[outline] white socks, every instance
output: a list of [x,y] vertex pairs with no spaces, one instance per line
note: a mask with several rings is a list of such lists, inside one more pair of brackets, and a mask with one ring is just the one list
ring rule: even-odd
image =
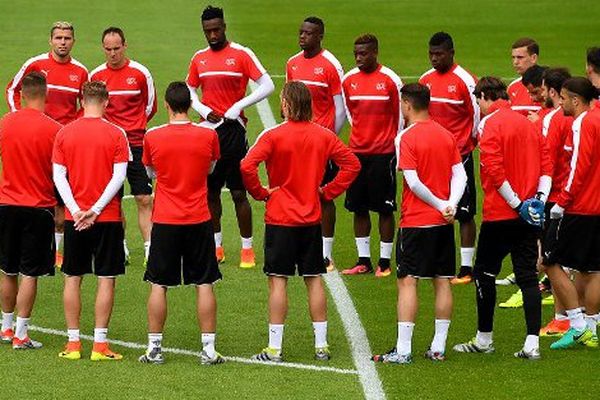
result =
[[392,252],[393,248],[393,243],[391,242],[380,242],[380,258],[387,259],[391,259]]
[[565,314],[559,313],[555,313],[555,315],[554,319],[558,321],[568,320],[568,318]]
[[327,258],[332,261],[332,251],[334,238],[332,237],[324,237],[323,235],[322,239],[323,245],[323,258]]
[[281,351],[282,347],[283,334],[284,326],[283,324],[269,324],[269,348]]
[[30,318],[22,318],[17,316],[16,320],[15,337],[23,341],[26,337],[27,339],[28,331],[28,326]]
[[148,348],[147,350],[149,354],[153,349],[159,348],[158,349],[160,350],[162,346],[163,333],[149,333],[148,336]]
[[434,352],[441,353],[445,353],[446,342],[449,328],[451,321],[442,319],[435,319],[435,331],[433,339],[430,348]]
[[586,322],[584,318],[584,315],[579,307],[575,309],[567,310],[565,311],[570,322],[570,326],[574,329],[578,331],[583,331],[586,327]]
[[220,230],[219,232],[215,232],[214,235],[215,247],[222,247],[222,233]]
[[585,315],[585,319],[587,327],[594,335],[597,335],[597,327],[598,323],[600,320],[600,312],[599,314],[591,315]]
[[79,342],[80,340],[80,330],[78,329],[69,329],[67,330],[68,340],[70,342]]
[[473,247],[461,247],[460,251],[461,255],[461,266],[473,267],[473,261],[475,253],[475,248]]
[[536,349],[539,349],[539,336],[537,335],[527,335],[526,338],[523,348],[524,352],[530,352]]
[[144,244],[144,250],[145,260],[148,260],[150,248],[150,241],[145,241]]
[[214,358],[216,355],[215,344],[216,334],[214,333],[202,333],[201,336],[202,348],[204,352],[209,356],[207,357]]
[[241,237],[241,241],[242,249],[251,249],[253,246],[253,238],[251,237],[247,238]]
[[371,254],[370,253],[370,237],[368,236],[366,237],[356,237],[355,239],[358,255],[359,257],[370,258]]
[[64,233],[61,233],[55,232],[54,237],[55,235],[55,241],[56,251],[58,251],[64,237]]
[[323,321],[321,322],[313,322],[313,328],[315,340],[315,348],[323,348],[328,346],[327,339],[327,321]]
[[403,355],[408,355],[412,353],[412,337],[414,329],[415,324],[412,322],[398,322],[398,332],[396,348],[398,354]]
[[486,347],[490,346],[493,342],[493,332],[483,332],[477,331],[476,338],[476,340],[477,344],[482,345],[480,346]]
[[2,323],[1,330],[4,331],[8,329],[12,329],[13,327],[14,312],[8,313],[2,312]]
[[107,341],[107,336],[108,328],[95,328],[94,331],[94,342],[97,343],[106,343]]

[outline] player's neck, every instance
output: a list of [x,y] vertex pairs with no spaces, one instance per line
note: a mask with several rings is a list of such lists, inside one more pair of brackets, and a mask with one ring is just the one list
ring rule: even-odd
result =
[[429,114],[427,110],[423,111],[413,112],[411,114],[407,116],[409,118],[407,118],[410,122],[412,124],[429,120]]
[[576,109],[573,114],[574,119],[576,119],[582,114],[585,112],[589,111],[590,107],[590,105],[582,105]]
[[124,57],[120,62],[116,64],[112,64],[108,63],[106,64],[112,69],[117,70],[123,68],[127,63],[128,62],[128,58]]
[[38,111],[43,112],[45,108],[45,98],[43,99],[35,99],[29,100],[25,99],[25,106],[24,108]]
[[304,50],[304,57],[309,59],[314,57],[318,55],[322,50],[323,49],[319,46],[313,49],[308,49]]
[[96,104],[89,105],[89,104],[85,107],[84,108],[84,112],[83,117],[86,118],[102,118],[104,114],[104,109],[105,108],[100,105],[94,105]]
[[190,119],[187,113],[169,113],[169,122],[172,123],[190,122]]
[[64,64],[69,62],[71,58],[70,54],[66,55],[67,56],[62,57],[56,54],[52,51],[50,53],[53,60],[57,62],[57,63]]

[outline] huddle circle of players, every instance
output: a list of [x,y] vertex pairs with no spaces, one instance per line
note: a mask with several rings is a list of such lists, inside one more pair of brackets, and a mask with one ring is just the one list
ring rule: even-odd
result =
[[[403,364],[412,363],[412,338],[418,305],[417,286],[419,279],[432,279],[436,308],[433,340],[424,357],[443,362],[452,312],[451,285],[475,282],[478,320],[475,338],[454,346],[455,352],[493,353],[493,322],[497,283],[516,282],[525,313],[526,339],[515,357],[532,360],[540,359],[539,335],[557,335],[551,349],[599,345],[596,333],[600,313],[600,113],[597,99],[600,86],[600,47],[587,52],[587,77],[572,77],[567,69],[537,66],[539,47],[533,39],[521,38],[512,45],[513,65],[521,77],[508,86],[494,76],[478,79],[454,61],[454,44],[448,33],[436,32],[429,41],[431,68],[415,83],[404,85],[398,75],[378,62],[378,40],[371,34],[362,35],[353,42],[356,67],[345,74],[335,56],[321,47],[325,25],[318,17],[306,17],[299,29],[300,52],[287,60],[285,84],[280,96],[284,122],[262,132],[248,150],[244,109],[268,97],[274,90],[272,79],[250,49],[227,40],[223,10],[209,5],[202,13],[202,27],[209,46],[193,55],[185,82],[171,82],[164,96],[169,123],[146,130],[157,109],[157,96],[149,69],[126,57],[127,44],[122,29],[110,27],[101,34],[107,62],[91,72],[69,55],[75,41],[73,25],[57,21],[50,30],[50,52],[29,59],[8,85],[6,95],[11,111],[0,121],[0,152],[3,164],[0,186],[0,258],[2,302],[1,340],[16,349],[38,349],[42,344],[29,338],[28,329],[39,276],[53,275],[56,263],[64,274],[64,305],[68,342],[58,356],[72,361],[82,358],[79,326],[81,310],[80,285],[85,274],[97,275],[94,340],[90,358],[94,361],[123,359],[109,348],[107,336],[117,276],[124,274],[128,257],[121,200],[126,177],[137,204],[140,231],[144,241],[146,264],[145,280],[151,284],[148,302],[148,348],[138,361],[157,364],[164,362],[161,346],[167,310],[167,288],[183,284],[196,286],[203,364],[221,364],[225,359],[215,350],[216,306],[213,284],[222,278],[218,265],[225,260],[221,229],[221,188],[227,187],[234,203],[242,242],[240,268],[254,268],[251,207],[246,194],[266,202],[264,271],[269,281],[269,345],[252,358],[260,361],[281,362],[284,324],[287,312],[287,278],[298,273],[305,281],[314,333],[316,361],[331,359],[327,338],[327,302],[321,274],[335,270],[332,254],[336,210],[333,200],[346,191],[345,206],[353,215],[358,260],[344,275],[372,274],[381,279],[390,275],[396,205],[396,171],[402,171],[404,187],[396,242],[398,337],[394,349],[372,357],[375,362]],[[476,189],[472,153],[477,145],[480,152],[483,218],[475,250]],[[550,281],[556,316],[546,327],[541,326],[542,293],[537,277],[543,272]],[[370,211],[379,214],[380,256],[375,269],[370,260]],[[460,224],[461,267],[456,275],[454,220]],[[496,282],[504,258],[511,254],[514,275]],[[351,127],[348,146],[337,137],[347,119]],[[269,176],[266,187],[259,179],[258,166],[264,162]],[[202,123],[192,123],[190,107],[200,114]],[[249,78],[258,86],[246,96]],[[56,251],[63,241],[63,256]],[[152,198],[152,179],[157,185]]]

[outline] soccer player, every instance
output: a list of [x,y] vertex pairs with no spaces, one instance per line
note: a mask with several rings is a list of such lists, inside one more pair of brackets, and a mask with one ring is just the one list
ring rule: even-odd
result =
[[510,253],[517,284],[523,293],[527,336],[522,350],[515,353],[515,357],[533,360],[540,359],[539,336],[541,321],[541,296],[538,286],[536,265],[538,256],[539,227],[543,218],[543,200],[547,198],[551,186],[550,163],[542,135],[535,131],[534,125],[528,119],[510,108],[505,83],[493,77],[484,77],[478,83],[474,92],[484,117],[479,125],[479,138],[482,186],[484,191],[483,218],[477,249],[476,262],[473,273],[477,291],[478,330],[476,337],[468,342],[454,346],[455,352],[490,353],[494,351],[493,340],[493,326],[496,295],[495,277],[500,273],[503,259]]
[[478,106],[472,93],[476,83],[476,78],[464,68],[454,62],[455,53],[453,39],[447,32],[437,32],[429,40],[429,58],[433,68],[423,74],[418,82],[430,88],[431,96],[429,111],[430,117],[454,135],[468,178],[467,186],[457,208],[455,219],[459,222],[461,242],[461,267],[457,276],[451,280],[451,284],[469,284],[472,279],[472,270],[475,248],[476,226],[474,220],[474,216],[476,212],[476,193],[472,152],[475,147],[475,137],[480,114]]
[[600,47],[592,47],[587,50],[586,67],[586,73],[588,78],[593,85],[596,89],[598,93],[597,99],[593,102],[592,106],[591,111],[595,113],[600,113]]
[[[323,21],[317,17],[307,17],[301,25],[299,31],[299,44],[302,50],[288,60],[286,67],[286,81],[300,81],[307,85],[311,92],[313,109],[313,121],[318,124],[338,134],[342,128],[346,118],[342,95],[341,82],[343,71],[341,64],[333,54],[327,50],[322,48],[322,42],[325,30]],[[323,259],[328,270],[334,270],[332,251],[334,238],[336,215],[335,202],[322,199],[322,206]],[[333,163],[329,162],[323,179],[322,185],[329,183],[334,177],[338,169]]]
[[[88,72],[85,66],[71,56],[71,51],[75,43],[75,33],[73,25],[68,22],[56,22],[51,26],[49,43],[51,51],[28,59],[9,83],[6,89],[6,97],[10,111],[15,111],[21,108],[21,92],[22,80],[29,72],[37,71],[46,76],[48,92],[44,112],[53,119],[64,125],[74,120],[81,115],[81,109],[77,107],[81,96],[81,87],[88,79]],[[62,255],[58,251],[64,236],[64,205],[61,198],[57,197],[58,203],[55,209],[55,242],[57,251],[55,264],[59,267],[62,263]]]
[[122,356],[109,350],[107,339],[108,326],[113,306],[116,277],[125,273],[125,256],[123,247],[124,231],[122,223],[120,198],[117,194],[122,186],[126,176],[127,164],[131,159],[125,131],[119,127],[102,119],[109,100],[108,92],[104,83],[96,81],[84,83],[82,104],[84,111],[83,117],[62,128],[57,135],[52,156],[54,182],[67,208],[65,228],[65,253],[62,271],[65,275],[64,294],[64,309],[67,326],[68,342],[64,351],[58,356],[70,360],[81,359],[81,349],[79,327],[81,308],[81,285],[84,275],[94,273],[98,279],[95,309],[94,342],[91,357],[91,361],[120,360]]
[[[56,203],[52,178],[52,149],[56,134],[61,127],[59,123],[44,114],[47,87],[44,75],[36,71],[26,74],[21,81],[21,95],[25,103],[24,107],[8,114],[0,121],[0,154],[2,161],[2,169],[0,177],[0,254],[2,321],[0,333],[0,342],[12,343],[14,349],[37,349],[43,345],[39,342],[31,340],[28,335],[28,326],[37,293],[37,277],[47,275],[54,275],[54,207]],[[15,305],[18,311],[15,331],[13,325]],[[19,285],[19,274],[22,280]]]
[[412,362],[412,338],[418,306],[417,286],[420,279],[432,279],[435,295],[435,334],[429,349],[424,356],[432,361],[443,361],[445,357],[445,346],[452,313],[452,294],[449,280],[455,276],[456,268],[453,220],[457,205],[466,186],[467,176],[453,135],[430,118],[428,112],[430,92],[427,87],[418,83],[405,85],[401,90],[401,104],[403,116],[410,124],[396,139],[396,149],[398,160],[398,169],[404,172],[404,188],[402,196],[402,207],[396,248],[398,299],[397,305],[398,333],[396,347],[387,353],[373,356],[375,362],[406,364]]
[[[117,27],[109,27],[102,33],[102,44],[107,62],[99,66],[90,73],[90,81],[101,81],[106,84],[109,95],[109,102],[105,112],[105,118],[125,130],[133,158],[127,168],[127,178],[133,195],[137,204],[139,228],[144,242],[144,254],[147,261],[150,241],[152,206],[152,181],[147,175],[142,162],[142,151],[143,139],[148,123],[156,113],[157,107],[156,92],[152,75],[146,67],[139,63],[130,59],[126,56],[127,44],[123,30]],[[126,243],[124,244],[127,259],[128,252]]]
[[191,97],[186,82],[173,82],[168,86],[165,96],[165,104],[169,117],[169,123],[149,130],[144,139],[143,161],[150,175],[157,178],[156,197],[152,219],[153,225],[150,255],[144,279],[151,284],[148,302],[148,349],[138,360],[143,363],[163,364],[164,360],[161,349],[163,330],[167,315],[167,288],[181,285],[183,276],[183,284],[196,286],[197,298],[197,315],[201,331],[201,341],[203,348],[200,357],[201,364],[216,364],[224,362],[224,358],[215,351],[216,303],[212,285],[222,278],[215,255],[213,232],[207,197],[207,178],[219,156],[218,134],[213,130],[191,123],[188,114],[191,104]]
[[[600,176],[597,172],[600,166],[597,155],[600,151],[600,117],[598,113],[590,112],[590,102],[598,96],[596,89],[588,79],[581,77],[573,77],[564,82],[560,94],[560,103],[564,114],[574,118],[572,129],[573,153],[568,177],[555,204],[550,211],[551,222],[544,243],[544,264],[555,294],[565,308],[570,324],[570,329],[557,341],[551,344],[550,349],[565,349],[581,344],[591,347],[598,347],[597,325],[600,320],[600,226],[600,199],[597,194],[600,189]],[[571,268],[579,272],[585,289],[584,298],[585,316],[581,310],[576,289],[561,267]]]
[[511,82],[507,89],[511,106],[512,109],[526,116],[531,112],[537,112],[542,108],[541,103],[533,100],[529,94],[527,89],[522,81],[523,74],[531,67],[537,64],[539,55],[539,44],[533,39],[525,37],[517,40],[513,43],[511,51],[512,63],[514,69],[520,77]]
[[[212,174],[208,178],[208,198],[213,224],[217,261],[222,262],[226,259],[222,242],[221,215],[222,215],[221,190],[225,185],[229,190],[234,203],[241,239],[240,268],[251,268],[255,266],[255,257],[252,244],[252,211],[248,200],[239,169],[240,161],[247,153],[246,120],[243,110],[267,97],[275,89],[272,80],[254,53],[248,48],[227,40],[223,9],[209,6],[204,9],[201,17],[203,31],[209,46],[195,53],[191,61],[186,81],[192,96],[192,107],[200,114],[203,119],[211,123],[218,133],[221,155]],[[249,78],[258,85],[250,95],[245,96]],[[196,91],[199,87],[203,94],[200,100]]]
[[392,252],[394,235],[394,217],[393,213],[396,209],[396,157],[394,147],[394,139],[403,127],[402,116],[400,112],[400,90],[402,83],[399,77],[391,70],[378,62],[378,40],[374,35],[367,34],[357,37],[354,43],[354,56],[357,67],[349,71],[342,80],[342,86],[347,115],[351,128],[349,147],[358,157],[361,163],[361,170],[359,176],[351,185],[346,195],[345,204],[346,209],[354,213],[354,229],[358,260],[354,266],[341,272],[347,275],[365,274],[373,272],[370,250],[370,237],[371,225],[369,211],[377,212],[379,216],[380,256],[375,273],[377,277],[385,277],[391,274],[390,261]]
[[[252,358],[262,361],[281,362],[284,324],[287,313],[287,279],[297,272],[303,278],[307,288],[309,309],[315,336],[315,359],[328,360],[330,356],[327,340],[327,302],[321,275],[327,271],[322,261],[321,216],[320,196],[330,201],[340,195],[358,174],[360,166],[358,160],[333,132],[312,122],[311,94],[306,85],[300,82],[289,82],[284,85],[281,95],[281,108],[284,119],[283,123],[262,133],[241,163],[241,172],[248,191],[255,199],[266,201],[265,222],[265,261],[264,270],[269,282],[269,346]],[[328,160],[333,160],[340,169],[334,179],[326,185],[321,184]],[[264,161],[269,179],[268,187],[262,187],[258,174],[258,165]]]

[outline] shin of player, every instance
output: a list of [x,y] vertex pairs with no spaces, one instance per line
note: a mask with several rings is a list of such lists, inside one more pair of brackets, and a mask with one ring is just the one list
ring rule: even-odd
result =
[[[326,297],[321,275],[327,271],[322,260],[321,218],[320,197],[331,200],[343,193],[357,175],[360,167],[358,160],[333,132],[312,122],[311,94],[306,85],[300,82],[287,82],[281,94],[281,107],[285,122],[262,133],[241,163],[242,176],[250,194],[257,200],[267,201],[265,216],[265,263],[264,270],[269,282],[269,345],[253,358],[263,361],[282,361],[283,330],[288,308],[287,289],[287,279],[297,273],[304,278],[307,290],[309,307],[315,335],[315,359],[327,361],[330,357],[327,340],[327,316]],[[320,186],[328,160],[332,160],[341,168],[335,178],[325,186]],[[258,175],[258,167],[264,161],[269,178],[268,186],[263,188]]]
[[459,352],[490,353],[494,351],[493,340],[493,328],[496,297],[495,277],[500,273],[503,259],[510,253],[517,284],[523,293],[524,309],[527,334],[522,350],[515,353],[515,357],[536,360],[540,358],[539,345],[539,333],[541,322],[541,298],[537,278],[538,239],[543,221],[543,205],[551,186],[551,166],[543,137],[526,117],[511,109],[507,99],[506,87],[500,79],[485,76],[478,83],[474,91],[482,113],[486,116],[479,125],[481,180],[484,193],[483,219],[478,243],[476,260],[473,273],[476,286],[478,329],[476,337],[469,342],[456,345],[453,349]]
[[148,311],[148,347],[146,353],[139,358],[139,362],[159,364],[164,362],[161,349],[163,330],[167,315],[167,288],[183,284],[196,286],[197,296],[197,316],[201,333],[202,350],[199,361],[206,365],[223,363],[224,359],[215,349],[216,323],[216,300],[212,286],[222,278],[215,255],[213,233],[207,197],[207,179],[220,155],[217,133],[212,129],[191,123],[188,114],[191,104],[191,97],[185,82],[173,82],[168,86],[165,96],[165,104],[169,117],[169,123],[149,130],[144,139],[143,161],[150,176],[157,177],[156,197],[152,219],[153,224],[150,254],[144,279],[151,284],[147,307]]
[[[203,120],[210,122],[218,134],[221,152],[221,156],[208,180],[208,199],[212,217],[217,258],[220,263],[225,260],[221,222],[222,209],[221,198],[221,190],[225,186],[229,189],[234,203],[241,239],[240,268],[251,268],[255,266],[255,258],[252,243],[252,212],[239,170],[239,162],[247,153],[246,120],[243,110],[267,97],[274,89],[274,85],[269,75],[253,52],[248,48],[227,40],[223,9],[209,6],[203,12],[201,17],[203,31],[209,46],[197,52],[192,58],[186,80],[192,97],[192,106],[201,116]],[[253,80],[258,86],[245,97],[248,80]],[[202,93],[201,100],[197,93],[198,87]]]
[[123,247],[124,232],[121,217],[120,197],[116,195],[123,185],[130,156],[129,146],[123,129],[106,121],[102,117],[108,104],[108,92],[103,82],[87,82],[83,88],[83,117],[63,128],[57,135],[52,158],[54,182],[67,208],[65,228],[65,256],[62,270],[65,275],[64,292],[64,308],[68,331],[68,342],[64,352],[58,353],[60,357],[73,360],[81,358],[81,346],[79,338],[79,328],[81,309],[81,285],[84,275],[93,273],[98,277],[95,307],[94,343],[90,359],[94,361],[119,360],[123,357],[109,349],[107,338],[108,327],[112,311],[116,277],[125,273],[125,257]]
[[405,364],[412,362],[412,338],[418,307],[417,283],[422,279],[432,280],[435,297],[435,333],[430,347],[425,353],[425,357],[434,361],[443,361],[445,357],[445,347],[452,314],[452,296],[450,282],[456,272],[454,229],[453,223],[457,205],[466,187],[467,176],[453,135],[429,117],[430,90],[424,85],[413,83],[401,88],[401,106],[403,115],[409,124],[396,139],[396,151],[398,159],[398,169],[404,172],[404,188],[402,198],[402,209],[396,249],[398,298],[397,305],[398,333],[396,346],[390,352],[373,356],[373,361],[386,363]]
[[[35,349],[41,347],[41,343],[29,339],[28,326],[37,293],[37,280],[39,276],[54,275],[54,208],[56,204],[51,165],[52,149],[56,134],[62,125],[43,114],[47,88],[45,75],[35,71],[25,75],[21,82],[21,95],[26,104],[20,110],[7,114],[0,122],[0,153],[2,157],[2,169],[0,180],[0,285],[2,312],[2,326],[0,332],[0,341],[12,344],[14,349]],[[17,311],[16,328],[13,329],[15,306]]]

